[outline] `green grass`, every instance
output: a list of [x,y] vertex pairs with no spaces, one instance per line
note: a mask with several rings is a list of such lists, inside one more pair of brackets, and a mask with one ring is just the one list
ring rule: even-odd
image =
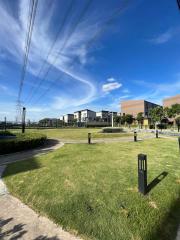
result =
[[48,135],[46,136],[50,138],[69,139],[74,140],[87,139],[87,136],[89,132],[92,133],[92,138],[112,138],[121,137],[132,136],[132,134],[130,133],[101,133],[102,129],[98,128],[74,128],[69,129],[40,129],[42,130],[34,129],[28,129],[25,131],[30,132],[38,132]]
[[[178,149],[177,142],[173,140],[163,139],[152,139],[141,142],[102,144],[69,144],[56,151],[28,161],[20,162],[9,165],[4,175],[4,179],[11,193],[19,198],[25,203],[40,213],[49,217],[69,231],[81,235],[84,239],[113,240],[171,240],[175,239],[178,224],[180,221],[180,159]],[[137,190],[137,153],[144,153],[148,155],[148,182],[150,182],[161,173],[165,171],[169,174],[154,188],[153,188],[147,196],[142,196]]]

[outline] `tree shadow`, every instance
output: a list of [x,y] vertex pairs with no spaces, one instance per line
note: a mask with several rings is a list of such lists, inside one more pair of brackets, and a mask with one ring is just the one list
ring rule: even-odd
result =
[[[151,233],[148,238],[148,240],[156,240],[154,239],[163,240],[178,240],[177,237],[178,228],[180,225],[180,198],[177,199],[172,203],[170,208],[168,212],[157,228],[155,227]],[[179,193],[180,195],[180,192]]]
[[[23,237],[26,233],[27,235],[26,237],[28,237],[28,230],[24,228],[28,225],[22,223],[16,224],[12,224],[12,222],[14,219],[15,218],[10,218],[4,219],[0,218],[0,239],[7,239],[14,240],[23,239]],[[29,239],[36,240],[63,240],[56,236],[49,237],[44,235],[40,235],[32,239],[32,238]],[[9,227],[8,225],[9,223]]]
[[35,170],[41,168],[42,166],[37,160],[36,158],[34,158],[24,161],[15,162],[8,165],[7,166],[5,169],[5,170],[2,175],[3,178],[9,176],[17,174],[22,172],[26,172]]
[[153,181],[148,184],[147,189],[147,193],[149,193],[155,186],[156,188],[156,184],[157,186],[168,174],[168,172],[164,172],[166,171],[163,172],[156,177]]

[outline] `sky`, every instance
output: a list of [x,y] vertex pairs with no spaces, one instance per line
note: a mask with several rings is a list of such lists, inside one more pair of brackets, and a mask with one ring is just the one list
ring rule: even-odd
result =
[[[154,0],[148,1],[142,0],[38,0],[30,45],[27,66],[20,96],[21,104],[27,108],[27,120],[36,121],[45,117],[53,117],[58,118],[64,114],[87,108],[95,111],[106,110],[120,111],[120,101],[132,99],[143,99],[157,103],[162,105],[162,99],[180,93],[180,11],[177,6],[176,0]],[[16,120],[16,107],[22,74],[29,20],[29,12],[31,0],[0,0],[0,121],[6,116],[8,120]]]

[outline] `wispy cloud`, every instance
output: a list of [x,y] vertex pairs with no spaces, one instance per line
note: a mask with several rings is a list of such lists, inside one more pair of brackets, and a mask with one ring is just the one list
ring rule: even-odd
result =
[[154,44],[163,44],[170,41],[174,36],[174,34],[175,36],[178,32],[179,34],[180,28],[172,28],[170,29],[169,29],[166,31],[153,37],[154,38],[149,39],[149,43],[150,42]]
[[106,93],[108,93],[116,89],[120,89],[118,88],[122,87],[122,83],[118,82],[115,78],[111,77],[109,79],[108,77],[106,81],[108,81],[102,85],[102,91]]

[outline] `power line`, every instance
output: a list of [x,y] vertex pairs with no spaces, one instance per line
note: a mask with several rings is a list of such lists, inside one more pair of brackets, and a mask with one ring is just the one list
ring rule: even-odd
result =
[[[38,78],[39,78],[39,77],[43,71],[44,68],[51,53],[57,41],[59,36],[62,31],[65,24],[69,15],[72,10],[73,4],[74,4],[74,0],[71,0],[70,5],[69,3],[68,9],[65,14],[63,19],[56,34],[55,38],[49,49],[48,53],[38,73],[35,77]],[[30,101],[31,101],[33,94],[33,92],[35,88],[35,86],[32,86],[30,90],[30,92],[25,101],[25,102]],[[39,84],[40,85],[39,83],[37,88],[39,88]]]
[[44,75],[44,76],[39,83],[33,96],[35,95],[41,86],[43,82],[44,82],[50,71],[56,62],[58,58],[58,57],[61,53],[64,48],[67,44],[69,40],[79,24],[86,13],[88,9],[89,8],[91,3],[94,0],[88,0],[81,13],[78,19],[79,20],[75,22],[72,29],[69,34],[69,35],[64,42],[58,53],[57,53],[55,58],[54,58],[53,62],[50,63],[48,68]]
[[[27,69],[28,57],[30,48],[32,33],[35,19],[36,13],[37,8],[38,0],[32,0],[32,4],[30,16],[28,30],[26,39],[25,50],[23,65],[22,71],[21,74],[19,90],[18,95],[18,100],[16,101],[20,102],[20,100],[22,92],[24,82],[25,78],[26,70]],[[31,0],[30,3],[31,5]]]
[[180,0],[177,0],[177,3],[180,10]]
[[[93,38],[90,39],[85,45],[86,48],[90,48],[96,40],[106,29],[111,23],[114,19],[116,17],[129,5],[129,3],[131,0],[124,2],[124,4],[113,13],[104,23],[104,24],[100,30],[96,31],[96,32],[93,37]],[[61,76],[58,77],[58,78],[51,82],[49,86],[41,95],[36,101],[34,104],[37,104],[50,90],[54,85],[55,82],[59,80]],[[75,56],[71,64],[71,68],[73,65],[73,64],[77,62],[78,58],[78,56]]]

